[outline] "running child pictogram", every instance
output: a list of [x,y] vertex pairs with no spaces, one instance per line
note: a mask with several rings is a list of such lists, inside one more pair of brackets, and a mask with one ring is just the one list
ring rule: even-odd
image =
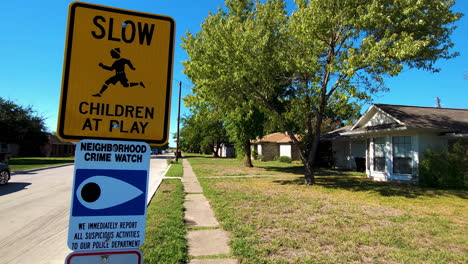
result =
[[119,81],[122,85],[122,86],[126,88],[135,86],[139,85],[146,88],[142,81],[138,82],[130,82],[129,84],[125,71],[125,64],[132,70],[136,70],[129,59],[121,57],[121,53],[120,48],[115,48],[110,51],[111,57],[115,60],[112,66],[107,66],[102,63],[99,63],[99,66],[104,69],[110,71],[115,71],[115,75],[107,79],[100,90],[97,94],[91,95],[95,97],[100,97],[107,89],[110,84],[116,85]]

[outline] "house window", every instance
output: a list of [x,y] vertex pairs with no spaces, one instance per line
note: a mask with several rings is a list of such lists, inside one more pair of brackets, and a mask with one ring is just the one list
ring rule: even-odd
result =
[[2,143],[1,145],[0,143],[0,153],[5,153],[9,152],[9,145],[7,144]]
[[385,137],[377,137],[373,139],[374,143],[374,171],[385,171],[385,146],[386,142],[385,141]]
[[412,174],[412,159],[411,136],[397,136],[393,138],[393,173],[400,174]]

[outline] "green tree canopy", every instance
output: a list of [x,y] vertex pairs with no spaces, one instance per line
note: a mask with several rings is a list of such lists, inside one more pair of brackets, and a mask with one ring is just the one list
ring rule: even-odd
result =
[[212,153],[214,157],[218,157],[221,144],[228,140],[222,117],[218,111],[202,101],[195,100],[195,97],[189,95],[184,99],[186,106],[190,107],[191,115],[182,118],[182,127],[180,131],[180,146],[183,151],[193,152]]
[[6,100],[0,97],[0,143],[15,143],[21,145],[21,155],[36,155],[40,154],[40,146],[47,142],[46,129],[43,117],[39,116],[34,109],[30,106],[25,107],[17,104],[10,100]]
[[356,115],[361,104],[371,99],[373,93],[387,90],[384,81],[386,77],[396,76],[406,67],[437,72],[436,62],[441,59],[451,59],[459,54],[450,50],[453,46],[450,36],[455,28],[454,24],[462,15],[451,11],[454,0],[426,0],[422,1],[406,0],[391,1],[381,0],[297,0],[295,10],[288,16],[283,0],[244,1],[226,0],[227,11],[220,10],[215,14],[210,14],[202,25],[202,30],[195,35],[188,32],[183,45],[189,56],[189,60],[184,62],[185,72],[195,85],[195,93],[206,94],[211,101],[255,102],[277,125],[289,134],[292,140],[301,150],[301,158],[305,166],[306,184],[314,183],[314,162],[324,120],[335,119],[348,120]]

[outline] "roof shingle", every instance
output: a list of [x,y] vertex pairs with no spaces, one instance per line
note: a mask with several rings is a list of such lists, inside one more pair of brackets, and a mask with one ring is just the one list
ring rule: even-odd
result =
[[409,128],[420,128],[439,129],[459,131],[468,132],[468,109],[454,109],[446,108],[424,107],[397,105],[379,104],[375,104],[376,107],[382,110],[403,123]]

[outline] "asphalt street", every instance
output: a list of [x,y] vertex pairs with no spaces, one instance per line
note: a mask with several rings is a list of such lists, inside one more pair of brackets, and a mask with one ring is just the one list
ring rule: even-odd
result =
[[[16,173],[7,185],[0,187],[0,264],[63,264],[66,257],[71,251],[67,246],[68,228],[71,193],[73,181],[74,165],[28,172]],[[159,155],[151,157],[150,181],[148,195],[152,194],[159,184],[168,166],[166,160],[169,155]]]

